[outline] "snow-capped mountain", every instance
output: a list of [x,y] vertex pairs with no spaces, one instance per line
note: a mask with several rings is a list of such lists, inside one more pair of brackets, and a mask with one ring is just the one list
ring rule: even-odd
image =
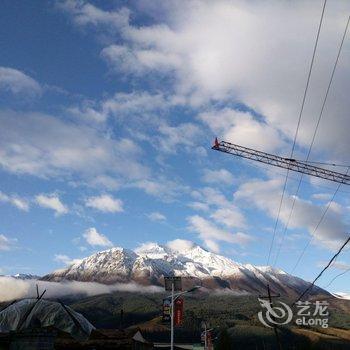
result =
[[41,278],[40,276],[29,274],[17,273],[19,274],[11,275],[7,275],[4,277],[10,277],[23,280],[37,280]]
[[[58,281],[66,280],[91,281],[107,284],[119,282],[137,282],[143,284],[161,285],[163,281],[163,276],[172,275],[187,277],[185,282],[199,284],[211,289],[229,289],[238,293],[265,293],[267,283],[274,290],[287,295],[297,295],[307,287],[309,283],[297,277],[288,274],[281,270],[266,266],[256,266],[249,264],[243,265],[223,256],[208,251],[197,245],[190,245],[179,248],[149,243],[134,251],[117,247],[94,254],[64,269],[58,270],[44,277],[43,280]],[[327,293],[321,289],[315,286],[312,293]]]

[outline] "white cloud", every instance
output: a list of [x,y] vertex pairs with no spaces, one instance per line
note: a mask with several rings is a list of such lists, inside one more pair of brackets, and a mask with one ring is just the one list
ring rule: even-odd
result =
[[148,194],[157,197],[166,202],[170,202],[184,193],[188,191],[188,187],[180,184],[177,181],[169,180],[163,177],[159,177],[151,180],[149,179],[141,180],[134,183],[130,184],[130,187],[134,187],[139,188],[143,190]]
[[248,112],[242,112],[227,108],[225,109],[202,113],[198,118],[207,124],[216,136],[225,141],[251,148],[258,149],[268,152],[274,152],[282,148],[286,145],[277,129],[266,123],[259,121]]
[[224,225],[230,228],[239,227],[245,227],[246,225],[245,220],[246,222],[244,215],[239,211],[237,207],[233,206],[230,207],[222,208],[217,209],[216,211],[212,213],[210,217],[215,220],[215,221]]
[[26,211],[30,210],[29,209],[29,204],[27,200],[16,195],[10,195],[10,196],[2,192],[0,192],[0,202],[9,203],[14,206],[21,210]]
[[182,252],[189,250],[194,247],[194,243],[190,241],[181,239],[177,239],[170,241],[166,244],[169,248],[173,250],[173,251]]
[[7,251],[13,248],[13,244],[18,240],[14,239],[11,239],[2,234],[0,234],[0,250]]
[[21,113],[10,111],[0,111],[0,159],[0,167],[9,172],[23,174],[29,174],[44,178],[62,178],[70,180],[75,184],[112,189],[118,187],[128,187],[138,188],[151,195],[156,196],[166,201],[172,200],[188,189],[174,180],[169,180],[163,175],[152,174],[151,170],[144,162],[142,149],[132,140],[124,137],[116,139],[111,133],[78,121],[65,120],[55,117],[38,113]]
[[[332,267],[340,270],[344,270],[345,271],[350,269],[350,264],[345,262],[339,261],[334,261],[331,266]],[[323,262],[321,266],[322,267],[324,267],[327,262]]]
[[200,202],[192,202],[188,204],[189,207],[195,210],[202,211],[206,212],[210,210],[210,206],[206,203]]
[[120,45],[110,45],[102,50],[101,56],[109,62],[115,69],[136,74],[141,74],[145,73],[149,70],[154,70],[164,72],[170,71],[178,66],[181,62],[178,56],[170,53],[159,52],[159,51],[152,49],[132,49],[126,46]]
[[84,1],[78,0],[66,0],[58,3],[58,7],[62,10],[70,14],[77,25],[82,26],[98,26],[102,25],[108,27],[106,28],[118,29],[128,24],[129,20],[130,11],[126,8],[122,8],[118,10],[106,11],[100,9],[95,6]]
[[234,181],[234,177],[233,176],[230,172],[225,169],[221,169],[215,170],[206,169],[203,171],[203,175],[202,180],[207,183],[215,183],[220,184],[233,185]]
[[159,116],[164,112],[175,106],[183,103],[183,99],[171,95],[167,96],[160,93],[156,93],[152,94],[146,91],[136,91],[129,93],[123,93],[119,92],[99,102],[84,100],[80,105],[69,107],[67,110],[70,114],[79,119],[86,122],[90,122],[101,123],[105,122],[108,118],[113,117],[115,121],[122,124],[127,119],[129,127],[135,128],[139,128],[141,122],[143,128],[145,122],[155,127],[159,127]]
[[67,256],[68,255],[60,254],[55,254],[54,259],[54,261],[61,263],[62,263],[68,266],[73,264],[81,262],[81,259],[72,259]]
[[[305,85],[305,73],[311,58],[310,45],[314,41],[320,14],[319,4],[311,1],[283,2],[276,0],[266,3],[235,0],[203,1],[159,2],[156,9],[164,15],[153,24],[133,27],[126,19],[119,33],[123,39],[123,45],[112,44],[101,52],[114,69],[126,71],[142,77],[150,73],[170,78],[172,88],[177,95],[185,96],[193,104],[206,104],[212,100],[240,102],[260,114],[259,120],[240,113],[224,136],[233,141],[271,151],[284,145],[280,135],[287,135],[290,140],[294,134],[301,97],[300,93]],[[346,1],[341,1],[326,8],[326,19],[323,26],[307,101],[298,139],[299,144],[304,146],[310,142],[312,134],[340,39],[346,23],[348,7]],[[331,154],[335,157],[346,158],[350,142],[347,133],[349,122],[347,115],[349,100],[343,92],[350,90],[349,73],[349,49],[346,41],[332,88],[325,114],[319,129],[314,151],[324,156]],[[115,11],[103,11],[103,22],[107,23]],[[88,20],[83,19],[82,24],[89,23],[94,16],[88,16]],[[220,124],[220,116],[214,119]],[[115,29],[114,22],[108,26]],[[151,10],[155,4],[149,4]],[[266,134],[262,138],[260,132]]]
[[199,190],[192,192],[192,197],[196,199],[196,201],[189,204],[191,208],[205,212],[211,213],[210,218],[216,221],[218,224],[223,225],[230,229],[235,227],[238,228],[242,228],[246,227],[246,220],[244,215],[238,206],[234,205],[233,198],[229,200],[218,190],[210,187],[206,187]]
[[188,218],[189,226],[190,230],[197,233],[204,242],[207,247],[215,252],[219,252],[217,241],[222,241],[230,243],[242,245],[243,246],[247,244],[252,241],[252,237],[244,233],[239,232],[234,234],[231,233],[218,227],[211,222],[200,216],[196,215]]
[[38,205],[44,208],[51,209],[55,211],[55,215],[57,216],[65,214],[67,214],[69,210],[68,210],[67,206],[63,204],[57,194],[40,194],[35,197],[35,200]]
[[159,222],[166,221],[166,216],[158,212],[153,212],[149,214],[148,213],[148,218],[152,221],[157,221]]
[[22,113],[7,111],[0,111],[0,122],[2,126],[0,130],[0,166],[9,172],[33,175],[46,178],[59,176],[68,178],[74,175],[77,176],[76,180],[92,181],[97,176],[106,176],[112,179],[139,179],[149,176],[149,170],[139,162],[138,158],[142,153],[139,147],[132,140],[125,138],[114,139],[107,133],[89,126],[51,116],[38,113]]
[[97,228],[88,228],[83,235],[89,245],[94,246],[110,247],[113,246],[113,243],[104,235],[100,233],[95,229]]
[[171,126],[163,123],[163,124],[159,126],[158,130],[160,134],[158,138],[159,142],[159,150],[168,153],[176,153],[177,147],[190,147],[196,144],[197,139],[201,135],[201,131],[199,127],[192,123],[186,123],[180,124],[176,126]]
[[324,200],[328,201],[332,198],[332,194],[330,193],[317,193],[312,195],[312,198],[319,200]]
[[123,212],[123,202],[119,199],[118,199],[106,194],[102,195],[88,198],[85,203],[86,206],[89,207],[99,210],[99,211],[113,213],[119,212]]
[[0,67],[0,90],[8,91],[14,94],[23,94],[29,96],[35,96],[41,94],[42,90],[39,84],[32,78],[20,71],[12,68],[6,67]]
[[[319,221],[325,209],[323,205],[319,206],[311,202],[297,197],[292,218],[289,224],[290,229],[301,228],[307,229],[313,235],[317,242],[328,248],[332,248],[337,249],[343,243],[346,238],[346,232],[348,232],[348,226],[344,221],[342,216],[343,212],[343,208],[337,203],[333,203],[330,207],[326,216],[316,232],[314,234],[314,229]],[[275,220],[283,185],[283,179],[272,179],[267,181],[259,180],[253,180],[241,185],[235,194],[235,200],[242,200],[251,206],[257,207]],[[284,199],[284,203],[281,208],[280,219],[283,224],[287,224],[291,206],[292,206],[293,196],[286,192]]]
[[1,302],[30,297],[36,297],[36,284],[38,284],[40,290],[47,290],[45,297],[50,298],[61,298],[65,296],[80,295],[91,296],[115,292],[118,291],[129,292],[158,293],[164,291],[164,288],[153,286],[144,286],[134,283],[127,283],[108,285],[91,282],[64,281],[63,283],[32,280],[23,280],[10,277],[0,277],[0,300]]

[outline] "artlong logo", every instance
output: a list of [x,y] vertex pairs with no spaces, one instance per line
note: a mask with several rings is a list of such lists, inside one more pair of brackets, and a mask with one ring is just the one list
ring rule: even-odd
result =
[[[298,309],[295,320],[295,324],[299,326],[320,326],[323,328],[328,328],[328,301],[316,301],[312,303],[308,301],[300,301],[295,304]],[[277,302],[277,306],[272,306],[268,300],[258,298],[261,307],[265,310],[258,312],[258,317],[261,323],[265,326],[271,328],[275,325],[284,325],[290,323],[293,318],[293,311],[288,305],[282,302]],[[314,306],[313,313],[311,306]]]
[[259,301],[262,307],[266,309],[266,312],[261,311],[258,313],[258,317],[261,323],[267,327],[271,328],[275,325],[282,325],[290,323],[293,317],[293,313],[290,307],[286,304],[282,302],[278,302],[279,306],[272,306],[269,301],[258,298]]

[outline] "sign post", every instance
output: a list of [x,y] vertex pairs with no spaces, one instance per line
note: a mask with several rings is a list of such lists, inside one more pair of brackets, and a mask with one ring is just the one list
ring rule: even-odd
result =
[[171,350],[175,349],[174,348],[174,282],[172,282],[172,286],[171,303]]
[[171,291],[171,310],[170,314],[171,322],[171,350],[175,349],[174,348],[174,292],[177,291],[181,291],[182,289],[181,277],[178,277],[173,276],[169,277],[164,277],[164,283],[166,292],[167,291]]

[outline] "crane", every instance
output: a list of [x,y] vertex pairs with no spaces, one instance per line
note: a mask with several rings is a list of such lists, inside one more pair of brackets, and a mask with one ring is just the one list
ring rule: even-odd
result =
[[224,141],[219,142],[216,137],[212,149],[218,151],[253,160],[259,162],[278,167],[301,173],[313,176],[331,181],[342,184],[350,185],[350,175],[345,174],[333,171],[309,164],[309,163],[290,158],[284,158],[279,156],[256,150],[235,144]]

